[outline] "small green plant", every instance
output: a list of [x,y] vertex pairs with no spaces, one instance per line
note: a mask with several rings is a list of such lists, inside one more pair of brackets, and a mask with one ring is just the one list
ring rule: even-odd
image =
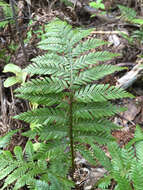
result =
[[[97,10],[99,12],[97,13],[103,15],[106,14],[104,3],[102,3],[102,0],[98,0],[95,2],[91,2],[89,3],[90,7],[91,7]],[[96,16],[96,14],[94,14],[90,17],[92,17]]]
[[[17,173],[12,170],[8,173],[4,172],[4,178],[8,175],[3,188],[16,179],[15,190],[27,184],[31,188],[39,189],[39,185],[48,190],[71,190],[73,184],[67,176],[71,175],[72,180],[75,169],[75,156],[76,152],[80,152],[90,163],[96,164],[92,151],[87,149],[85,145],[88,144],[92,147],[97,158],[104,156],[99,147],[94,144],[96,142],[100,144],[106,144],[114,140],[110,131],[118,127],[107,119],[117,113],[126,110],[111,104],[108,100],[112,100],[125,97],[133,97],[123,89],[105,84],[99,84],[98,80],[111,73],[122,70],[122,68],[107,64],[102,64],[102,62],[113,58],[119,55],[106,51],[95,51],[96,48],[107,43],[101,40],[87,38],[90,34],[92,30],[73,29],[70,25],[57,19],[47,25],[47,31],[38,46],[40,48],[48,52],[45,55],[34,58],[29,66],[22,71],[37,77],[25,83],[15,91],[17,97],[28,100],[37,104],[36,108],[30,111],[21,114],[14,117],[29,123],[32,128],[23,134],[31,139],[38,137],[38,142],[29,145],[31,150],[33,145],[36,156],[30,158],[30,166],[34,172],[31,178],[25,171],[19,175],[24,175],[28,182],[23,182]],[[38,164],[41,159],[43,165],[39,171]],[[108,165],[109,161],[105,158],[104,162]],[[25,165],[29,163],[26,159],[24,159]],[[19,156],[21,160],[23,166],[23,157]],[[38,181],[34,180],[38,175]],[[17,148],[21,153],[21,148]],[[20,154],[16,151],[16,155]],[[34,182],[32,184],[29,179]],[[8,180],[12,178],[13,180]]]
[[[143,184],[143,137],[143,133],[142,129],[138,126],[137,125],[134,138],[124,147],[126,148],[119,148],[119,147],[116,142],[109,143],[108,147],[110,155],[111,155],[110,167],[108,170],[109,174],[102,179],[101,179],[98,185],[99,188],[105,190],[103,189],[107,189],[110,184],[112,179],[114,179],[117,184],[116,185],[115,189],[118,190],[126,190],[124,189],[131,190],[142,190]],[[102,161],[102,166],[104,164]],[[101,159],[102,160],[102,157],[100,157]],[[105,166],[107,169],[106,165]]]
[[94,8],[97,9],[101,9],[105,10],[105,7],[103,2],[102,4],[102,0],[98,0],[95,2],[90,2],[89,5]]
[[6,48],[5,50],[4,48],[0,50],[0,57],[1,61],[5,62],[7,65],[10,59],[10,55],[6,55],[7,53]]
[[9,87],[17,83],[21,83],[24,84],[27,76],[27,73],[20,68],[19,66],[12,64],[7,64],[4,68],[3,72],[5,73],[10,72],[14,74],[15,74],[15,76],[7,78],[4,83],[4,87]]
[[141,44],[143,43],[143,19],[139,18],[141,19],[137,18],[137,14],[135,10],[131,8],[129,8],[125,6],[120,5],[118,6],[121,12],[121,18],[122,18],[126,21],[134,24],[138,24],[140,29],[133,32],[132,33],[129,37],[127,34],[125,34],[121,33],[121,34],[131,45],[135,45],[133,44],[137,42],[133,39],[137,39],[140,45]]
[[143,19],[139,18],[137,18],[137,14],[135,10],[131,8],[121,5],[118,5],[119,8],[121,12],[121,16],[125,21],[130,22],[136,24],[143,25]]
[[[3,15],[5,18],[12,17],[12,12],[11,8],[9,4],[2,0],[0,0],[0,7],[1,7],[3,11]],[[9,22],[10,21],[1,21],[0,23],[0,27],[4,28]]]

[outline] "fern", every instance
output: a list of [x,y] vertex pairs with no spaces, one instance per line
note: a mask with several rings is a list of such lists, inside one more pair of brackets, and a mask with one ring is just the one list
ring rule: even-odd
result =
[[[135,137],[127,144],[125,148],[122,148],[122,149],[118,147],[117,143],[113,142],[108,144],[108,146],[109,152],[112,158],[111,161],[109,159],[109,164],[107,164],[111,167],[106,167],[107,160],[105,163],[104,160],[105,156],[101,157],[99,157],[99,162],[108,170],[109,174],[102,179],[98,182],[98,186],[102,189],[107,188],[110,184],[110,180],[113,179],[115,180],[117,184],[115,188],[115,189],[120,190],[128,189],[130,190],[134,189],[137,190],[141,190],[143,186],[143,152],[142,154],[143,146],[143,133],[142,129],[138,126],[137,125],[135,133]],[[134,148],[132,145],[134,142]]]
[[[47,189],[56,189],[58,186],[58,189],[62,190],[71,188],[72,184],[71,182],[65,179],[68,182],[65,182],[61,184],[61,178],[56,169],[55,172],[56,172],[54,175],[54,169],[52,168],[52,174],[51,172],[52,162],[50,167],[48,167],[48,164],[46,160],[42,158],[42,155],[36,153],[33,148],[32,142],[29,141],[26,146],[25,149],[25,155],[22,151],[22,149],[19,145],[14,148],[14,152],[15,156],[13,157],[11,153],[9,151],[5,151],[1,154],[0,155],[0,161],[1,159],[0,168],[1,169],[0,176],[0,180],[4,179],[5,177],[5,181],[3,187],[0,189],[5,189],[8,185],[13,184],[14,184],[13,190],[17,190],[26,185],[30,187],[31,189],[33,188],[37,188],[41,182],[43,187],[47,187]],[[54,188],[49,187],[48,182],[50,181],[53,185],[54,183]],[[38,181],[35,179],[40,176],[40,180]],[[64,182],[64,177],[63,180]]]
[[0,137],[0,149],[6,148],[6,147],[9,143],[11,139],[11,137],[19,130],[14,130],[7,133],[7,134],[2,137]]
[[26,152],[27,158],[24,158],[21,147],[17,146],[14,149],[15,159],[9,151],[5,151],[1,154],[0,155],[0,161],[1,159],[0,167],[1,171],[0,174],[0,178],[1,180],[6,177],[5,182],[2,188],[0,189],[3,189],[14,182],[16,182],[13,189],[15,190],[20,188],[26,184],[28,184],[32,182],[32,179],[34,183],[34,177],[41,173],[44,173],[46,170],[46,166],[44,169],[44,160],[43,163],[43,168],[38,166],[38,162],[34,162],[34,155],[32,152],[32,143],[28,142],[26,146]]
[[[39,104],[38,108],[28,111],[17,116],[14,118],[30,123],[31,130],[24,134],[32,138],[38,134],[39,143],[34,145],[36,153],[30,148],[26,146],[25,156],[26,162],[22,156],[21,148],[15,148],[16,163],[12,158],[11,164],[7,162],[9,165],[8,172],[4,172],[2,178],[9,175],[4,184],[3,188],[17,180],[15,184],[15,190],[26,184],[30,188],[38,188],[40,184],[45,188],[52,190],[69,189],[74,185],[66,178],[71,168],[71,175],[72,177],[76,166],[74,162],[75,156],[77,150],[91,162],[96,164],[92,152],[97,153],[97,160],[106,155],[93,145],[95,141],[101,144],[105,144],[114,140],[110,132],[118,126],[107,120],[108,117],[125,110],[107,101],[125,97],[132,97],[130,94],[119,88],[112,86],[98,84],[98,80],[109,74],[121,70],[121,68],[101,63],[108,60],[118,55],[105,51],[100,51],[94,52],[95,48],[108,43],[97,39],[87,39],[92,30],[72,29],[72,27],[65,22],[59,20],[55,20],[47,26],[47,32],[39,43],[38,47],[46,51],[45,55],[34,58],[32,62],[24,71],[29,74],[38,76],[25,83],[16,90],[16,96],[30,101],[30,102]],[[109,160],[105,158],[102,162],[103,166],[107,164],[107,168],[110,168]],[[85,142],[91,145],[91,151],[84,149]],[[21,167],[25,167],[23,171],[17,169],[17,162]],[[46,159],[50,163],[45,172],[46,164]],[[37,176],[41,177],[39,181],[32,180]],[[39,168],[42,164],[39,158],[43,160],[43,166]],[[23,176],[20,179],[19,175]]]
[[136,16],[136,11],[135,11],[131,8],[121,5],[118,6],[121,12],[121,16],[124,17],[122,18],[130,22],[132,22],[133,18],[134,20]]

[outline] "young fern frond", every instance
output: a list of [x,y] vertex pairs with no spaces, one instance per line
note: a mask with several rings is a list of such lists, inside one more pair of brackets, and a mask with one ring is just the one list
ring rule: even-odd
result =
[[[38,75],[38,79],[32,79],[16,90],[17,96],[28,100],[34,103],[40,104],[39,108],[21,114],[15,117],[16,119],[20,119],[30,123],[33,133],[38,135],[40,140],[42,140],[41,149],[42,157],[43,159],[50,158],[50,163],[53,163],[49,168],[49,174],[47,174],[41,179],[47,182],[46,178],[48,177],[51,187],[59,189],[59,185],[55,186],[56,182],[53,182],[58,175],[59,180],[64,181],[70,167],[72,166],[72,175],[73,177],[74,168],[75,150],[86,156],[86,151],[90,156],[90,160],[93,164],[92,153],[83,149],[85,143],[90,144],[92,147],[95,141],[101,144],[105,144],[114,140],[110,133],[116,126],[115,124],[111,124],[106,118],[124,110],[124,108],[119,108],[107,101],[125,97],[132,97],[130,94],[119,88],[107,85],[96,84],[98,80],[109,74],[121,70],[121,68],[101,63],[101,62],[109,60],[118,55],[107,51],[94,52],[96,47],[107,43],[96,39],[87,39],[92,30],[72,29],[72,27],[65,22],[58,20],[56,20],[48,25],[48,31],[45,35],[43,40],[39,44],[39,48],[48,51],[45,55],[36,57],[32,61],[32,63],[24,70],[31,75]],[[103,154],[96,147],[97,158],[100,158]],[[67,190],[71,187],[67,182],[63,182]],[[102,162],[105,166],[105,163],[108,159]],[[53,146],[48,145],[51,142]],[[63,173],[64,167],[67,167]],[[47,186],[44,182],[43,186]],[[62,163],[65,163],[62,168]],[[79,147],[75,145],[80,145]]]

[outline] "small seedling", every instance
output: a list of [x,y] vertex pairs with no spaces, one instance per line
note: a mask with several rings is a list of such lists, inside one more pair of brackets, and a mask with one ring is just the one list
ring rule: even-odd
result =
[[10,72],[15,74],[15,76],[10,77],[6,79],[4,83],[4,87],[9,87],[15,84],[19,83],[24,84],[26,80],[27,74],[26,72],[22,70],[19,66],[12,64],[7,64],[4,68],[3,72],[5,73]]

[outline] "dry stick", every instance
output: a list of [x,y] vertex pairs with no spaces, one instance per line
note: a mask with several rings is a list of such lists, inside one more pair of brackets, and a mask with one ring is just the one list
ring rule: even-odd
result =
[[5,131],[9,130],[8,129],[7,122],[7,111],[6,100],[4,96],[3,85],[2,81],[2,77],[0,77],[0,95],[1,109],[1,114],[2,118],[3,126],[2,130]]
[[115,85],[118,87],[122,87],[120,88],[126,89],[132,85],[135,81],[143,75],[143,63],[142,65],[143,60],[139,61],[137,65],[133,67],[133,69],[125,74],[124,76],[117,80],[117,84]]
[[21,36],[22,36],[20,30],[17,19],[16,14],[15,8],[14,5],[14,1],[12,0],[10,0],[10,3],[13,15],[13,18],[15,22],[17,32],[18,32],[19,41],[22,49],[25,60],[26,63],[28,60],[26,51],[24,47],[24,43],[23,40]]
[[[124,76],[117,80],[117,84],[115,85],[118,87],[122,87],[120,88],[127,89],[129,87],[138,79],[143,75],[143,63],[142,65],[143,60],[141,59],[136,66],[134,66],[132,70],[126,73]],[[117,114],[120,118],[124,119],[131,123],[132,125],[136,126],[135,123],[129,120],[123,116],[119,114]]]

